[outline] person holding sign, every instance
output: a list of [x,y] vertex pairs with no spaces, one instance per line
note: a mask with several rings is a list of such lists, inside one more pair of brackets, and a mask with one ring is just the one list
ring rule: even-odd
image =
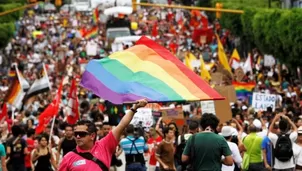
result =
[[146,106],[147,102],[145,99],[137,101],[133,106],[122,119],[118,125],[106,136],[100,140],[96,141],[97,131],[95,124],[93,122],[85,120],[78,121],[77,125],[75,127],[74,133],[76,140],[77,145],[76,149],[71,152],[67,153],[63,158],[62,162],[59,168],[59,171],[89,171],[93,170],[97,171],[101,170],[104,171],[108,171],[110,166],[111,161],[111,157],[114,153],[123,132],[130,123],[132,119],[138,108]]

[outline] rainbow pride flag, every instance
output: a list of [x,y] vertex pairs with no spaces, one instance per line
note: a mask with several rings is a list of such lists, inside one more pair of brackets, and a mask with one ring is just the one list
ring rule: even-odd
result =
[[98,34],[98,27],[96,26],[94,27],[90,30],[85,33],[84,37],[87,39],[96,37]]
[[97,24],[99,19],[99,13],[98,8],[95,8],[93,11],[93,17],[92,15],[93,19],[93,23]]
[[235,88],[237,98],[240,99],[246,99],[250,96],[252,96],[253,92],[254,87],[255,89],[256,84],[255,82],[251,82],[247,83],[243,82],[234,82],[232,83]]
[[174,56],[166,49],[162,47],[147,37],[143,36],[137,41],[136,45],[126,50],[113,53],[109,57],[98,60],[92,60],[87,64],[86,69],[82,76],[81,86],[91,91],[100,97],[115,104],[120,104],[132,102],[144,98],[151,102],[185,101],[214,100],[222,100],[224,98],[208,85],[208,84],[192,71],[185,66],[181,61]]

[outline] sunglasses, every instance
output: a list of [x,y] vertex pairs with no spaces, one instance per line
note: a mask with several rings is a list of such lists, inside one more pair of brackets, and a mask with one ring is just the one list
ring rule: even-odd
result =
[[90,134],[87,132],[74,132],[74,136],[77,137],[78,137],[82,138],[87,136],[88,135]]

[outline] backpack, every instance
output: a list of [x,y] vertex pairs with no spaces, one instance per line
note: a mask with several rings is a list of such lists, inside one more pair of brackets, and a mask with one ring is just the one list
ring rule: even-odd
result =
[[289,134],[279,134],[278,137],[274,150],[274,157],[278,159],[278,160],[282,162],[286,162],[290,160],[292,157],[293,156],[292,143],[289,137]]
[[180,143],[176,148],[176,158],[179,165],[183,164],[181,160],[181,157],[187,142],[184,137],[184,135],[181,135],[181,138]]

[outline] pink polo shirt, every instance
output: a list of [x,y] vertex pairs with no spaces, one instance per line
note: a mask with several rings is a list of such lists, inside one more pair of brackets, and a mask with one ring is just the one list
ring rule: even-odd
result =
[[[118,144],[118,142],[113,135],[111,131],[109,134],[100,140],[96,142],[92,149],[91,149],[90,153],[101,161],[109,168],[110,168],[111,159],[113,154],[115,151]],[[93,161],[87,160],[78,155],[73,152],[68,152],[63,158],[59,168],[59,171],[101,171],[102,169],[95,163]],[[76,147],[78,152],[88,152],[81,150],[78,146]]]

